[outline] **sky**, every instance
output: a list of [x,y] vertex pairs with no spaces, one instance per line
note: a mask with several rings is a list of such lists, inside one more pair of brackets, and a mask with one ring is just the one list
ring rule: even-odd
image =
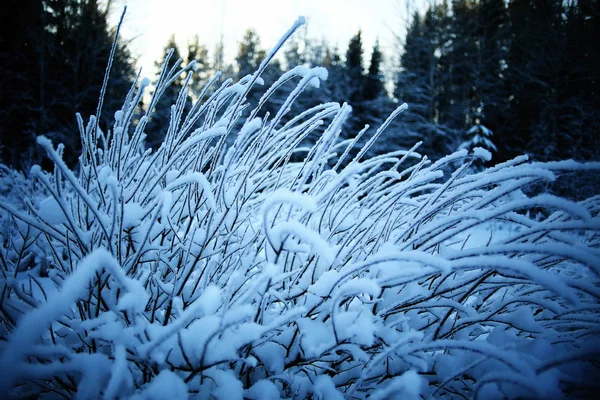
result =
[[369,59],[372,47],[377,37],[385,55],[397,54],[398,42],[395,35],[403,35],[405,30],[406,0],[114,0],[110,20],[111,25],[116,25],[124,5],[128,7],[122,34],[124,39],[133,39],[130,47],[144,72],[144,76],[151,76],[155,72],[154,61],[162,58],[164,48],[169,38],[173,33],[182,54],[185,54],[188,40],[197,34],[201,43],[208,47],[210,56],[223,33],[226,61],[232,61],[237,51],[238,44],[247,28],[254,28],[259,35],[263,48],[270,49],[300,15],[306,17],[308,23],[296,34],[318,39],[325,38],[330,43],[338,46],[343,55],[349,40],[361,28],[366,64]]

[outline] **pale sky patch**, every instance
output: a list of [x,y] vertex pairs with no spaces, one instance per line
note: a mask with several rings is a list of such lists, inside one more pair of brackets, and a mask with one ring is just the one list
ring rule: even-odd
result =
[[222,33],[225,47],[225,60],[231,62],[235,56],[239,43],[246,29],[254,28],[260,37],[263,48],[269,49],[300,15],[305,16],[308,24],[296,34],[318,39],[325,38],[330,44],[338,46],[339,52],[343,56],[351,37],[361,28],[365,52],[364,59],[368,63],[372,47],[377,37],[386,56],[397,55],[398,44],[395,35],[403,35],[405,31],[406,0],[198,0],[115,0],[110,21],[113,26],[118,21],[122,8],[126,4],[128,8],[122,35],[124,39],[134,39],[130,47],[147,77],[154,73],[153,61],[162,58],[164,48],[170,36],[174,34],[182,55],[186,54],[188,40],[197,34],[201,43],[207,46],[211,57]]

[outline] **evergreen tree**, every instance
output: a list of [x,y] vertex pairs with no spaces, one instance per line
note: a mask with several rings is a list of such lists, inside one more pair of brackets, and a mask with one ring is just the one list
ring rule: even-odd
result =
[[237,64],[237,77],[240,79],[247,75],[252,74],[257,70],[261,61],[266,57],[266,52],[261,48],[260,39],[256,32],[249,28],[245,33],[242,41],[240,42],[237,55],[235,59]]
[[314,91],[316,96],[320,96],[320,102],[327,101],[348,102],[347,96],[346,69],[337,47],[331,47],[324,40],[308,49],[308,63],[313,66],[324,66],[328,71],[328,77],[327,81],[321,83],[323,90]]
[[[306,61],[304,55],[301,51],[301,42],[295,37],[291,37],[285,45],[283,53],[285,58],[286,66],[288,70],[293,68],[297,66],[305,64]],[[307,47],[305,43],[303,47]]]
[[189,65],[192,61],[196,61],[196,71],[194,72],[194,76],[189,85],[189,89],[193,96],[197,97],[212,74],[213,72],[209,60],[208,50],[206,46],[200,44],[198,35],[195,35],[188,44],[186,61]]
[[[465,134],[465,140],[459,147],[459,149],[466,149],[470,151],[474,150],[476,148],[480,148],[486,150],[491,154],[498,150],[492,141],[493,132],[483,124],[482,125],[480,120],[476,119],[474,124]],[[479,170],[483,168],[483,161],[479,159],[472,164],[472,168]]]
[[343,65],[341,84],[339,88],[344,100],[352,106],[352,114],[347,123],[347,128],[344,133],[351,136],[362,130],[367,123],[364,102],[364,92],[367,80],[364,72],[363,57],[362,32],[359,30],[356,35],[350,39],[346,52],[345,62]]
[[[318,66],[327,68],[328,74],[328,80],[320,82],[320,88],[316,89],[309,85],[305,90],[304,94],[298,98],[292,106],[292,110],[291,115],[294,115],[294,110],[300,112],[316,105],[334,100],[342,102],[347,100],[344,96],[346,95],[345,74],[344,75],[345,67],[337,49],[330,46],[324,39],[320,40],[313,40],[304,38],[301,46],[303,51],[300,53],[300,43],[297,41],[288,48],[285,53],[286,66],[290,67],[303,64],[309,67],[314,67]],[[287,85],[295,85],[295,82],[291,82]]]
[[[238,47],[238,51],[235,59],[237,68],[237,79],[240,80],[246,76],[254,74],[258,69],[262,60],[266,57],[266,50],[262,49],[260,39],[257,33],[251,29],[247,29],[243,38]],[[248,95],[249,101],[257,100],[260,96],[254,88]],[[265,79],[264,75],[262,78]]]
[[346,52],[345,71],[346,81],[348,92],[347,100],[355,107],[363,98],[363,92],[365,85],[365,79],[363,63],[363,59],[362,32],[359,30],[356,35],[351,38]]
[[384,78],[382,75],[381,66],[383,59],[383,55],[380,49],[378,39],[373,48],[372,52],[364,89],[363,90],[363,98],[369,102],[385,95]]
[[[491,151],[497,150],[484,133],[490,133],[497,128],[497,123],[503,103],[503,92],[502,61],[505,56],[503,41],[506,10],[502,0],[486,0],[478,2],[466,0],[458,0],[453,3],[452,30],[452,44],[449,53],[451,64],[452,94],[453,102],[450,107],[447,123],[458,132],[463,132],[463,148],[480,145]],[[474,146],[464,146],[469,142]],[[481,136],[481,143],[477,142]]]
[[508,13],[504,0],[481,0],[476,10],[477,14],[476,46],[477,52],[474,62],[475,103],[477,107],[474,111],[474,116],[485,126],[495,133],[497,137],[504,133],[503,129],[510,116],[506,111],[507,98],[506,81],[504,73],[508,48]]
[[435,99],[434,86],[434,80],[437,61],[435,57],[435,49],[431,38],[423,20],[419,13],[415,13],[410,26],[408,27],[404,45],[404,50],[400,59],[400,70],[396,78],[394,92],[394,96],[402,102],[408,103],[410,107],[407,114],[413,115],[424,124],[434,118],[434,103]]
[[[150,148],[156,149],[162,142],[168,131],[171,118],[171,105],[175,104],[183,85],[181,76],[165,89],[161,95],[152,112],[149,122],[146,128],[146,145]],[[182,60],[181,54],[175,40],[174,34],[169,39],[164,49],[165,55],[161,61],[156,61],[154,66],[165,74],[174,69],[180,68],[180,64]]]
[[513,0],[509,7],[512,26],[512,34],[509,53],[507,74],[510,85],[511,101],[509,105],[513,116],[509,129],[512,134],[504,137],[509,142],[504,144],[510,155],[518,154],[525,150],[539,159],[555,159],[569,145],[565,141],[560,128],[561,110],[561,100],[560,93],[567,70],[567,57],[562,2],[558,0],[531,3],[520,0]]
[[423,142],[420,151],[435,159],[445,155],[453,147],[455,132],[447,123],[447,106],[451,104],[450,91],[448,48],[449,29],[448,22],[448,7],[444,2],[429,9],[422,18],[418,11],[413,17],[407,31],[403,52],[400,59],[401,66],[395,82],[394,96],[400,101],[408,104],[409,108],[399,119],[399,131],[402,135],[394,138],[399,147],[409,147],[419,140]]
[[[258,71],[261,63],[266,57],[266,52],[261,46],[261,42],[257,33],[253,29],[248,29],[238,47],[238,52],[236,57],[237,71],[237,79],[239,80]],[[269,87],[280,77],[282,70],[279,61],[275,59],[270,62],[260,76],[265,87]],[[269,98],[267,104],[262,106],[258,116],[263,117],[268,113],[272,116],[285,99],[280,96],[281,90]],[[264,92],[262,88],[256,88],[260,81],[257,81],[254,86],[247,95],[248,102],[252,104],[258,104],[258,101]]]
[[[2,48],[8,50],[0,55],[2,81],[8,81],[7,87],[3,86],[7,107],[3,103],[0,113],[0,136],[4,148],[19,148],[18,152],[8,154],[4,150],[2,158],[14,167],[22,167],[31,162],[38,162],[40,158],[35,155],[35,136],[43,134],[66,146],[66,162],[72,165],[76,162],[80,149],[79,133],[75,117],[75,112],[80,112],[84,117],[95,114],[115,31],[107,25],[110,2],[106,8],[101,8],[97,0],[44,0],[40,2],[14,2],[9,6],[3,7],[0,28]],[[131,56],[125,44],[118,46],[111,72],[108,89],[99,123],[101,130],[110,124],[115,111],[121,106],[120,100],[129,90],[134,74]],[[20,154],[27,154],[23,159]],[[15,41],[10,45],[4,43]]]
[[478,104],[475,83],[477,52],[477,37],[476,33],[477,24],[473,0],[454,0],[452,4],[452,14],[450,18],[450,35],[451,39],[446,56],[448,63],[448,68],[446,72],[446,100],[451,100],[444,103],[444,122],[459,132],[463,132],[474,124],[475,114],[480,105]]
[[215,72],[221,72],[225,69],[224,58],[224,47],[223,38],[221,38],[221,39],[215,46],[213,61],[214,65]]
[[7,0],[0,9],[0,86],[1,90],[0,101],[0,161],[16,168],[27,167],[30,162],[37,161],[34,154],[36,134],[44,121],[45,124],[46,94],[44,84],[47,58],[45,49],[46,41],[43,18],[43,4],[37,0]]
[[571,150],[568,156],[580,160],[600,160],[600,100],[600,50],[597,39],[600,35],[600,0],[586,0],[585,1],[569,2],[566,6],[566,30],[567,60],[569,60],[569,68],[562,91],[564,100],[561,105],[565,117],[563,118],[564,130],[570,133],[568,146]]
[[472,127],[483,127],[494,133],[498,151],[494,161],[501,161],[527,152],[540,161],[572,158],[587,160],[597,158],[600,153],[600,122],[597,116],[600,111],[600,90],[599,47],[594,39],[600,35],[600,0],[563,2],[559,0],[533,2],[521,0],[453,0],[451,9],[445,1],[432,5],[423,16],[416,14],[408,28],[400,70],[395,81],[394,97],[409,104],[410,108],[401,118],[402,133],[407,131],[412,140],[424,140],[423,151],[435,157],[445,154],[469,139]]
[[[109,30],[107,23],[109,9],[100,9],[97,0],[46,0],[43,5],[46,12],[46,31],[51,33],[48,51],[47,92],[52,99],[47,112],[46,126],[41,126],[41,133],[66,146],[65,154],[69,163],[73,163],[77,160],[73,155],[79,154],[81,144],[74,114],[78,111],[85,117],[95,113],[115,31]],[[110,85],[104,101],[103,115],[99,116],[100,128],[105,130],[111,122],[115,111],[122,106],[120,99],[129,89],[134,76],[130,53],[122,44],[116,54],[111,71]]]
[[[384,83],[384,77],[382,71],[383,54],[380,49],[378,40],[376,40],[372,50],[368,72],[365,81],[365,86],[363,90],[363,99],[360,105],[362,109],[361,122],[364,124],[368,124],[375,129],[379,127],[385,119],[393,110],[393,103],[386,91]],[[372,156],[394,150],[394,145],[387,138],[381,140],[377,140],[366,156]],[[389,135],[392,131],[386,131],[383,135]]]

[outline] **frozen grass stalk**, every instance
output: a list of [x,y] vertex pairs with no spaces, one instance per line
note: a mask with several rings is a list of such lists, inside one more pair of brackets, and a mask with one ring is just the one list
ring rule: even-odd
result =
[[[358,141],[343,129],[351,107],[330,102],[289,116],[290,107],[308,86],[328,77],[323,69],[294,68],[273,85],[256,104],[247,104],[247,96],[278,49],[304,21],[299,18],[255,72],[238,82],[211,80],[195,104],[185,107],[194,65],[162,71],[152,95],[151,106],[177,77],[187,75],[163,143],[154,151],[145,150],[144,131],[152,116],[152,105],[138,121],[133,117],[149,81],[136,79],[110,131],[98,138],[98,120],[92,115],[87,123],[78,115],[83,150],[76,173],[62,162],[62,148],[41,137],[39,142],[56,168],[51,174],[36,166],[28,177],[0,167],[0,217],[1,221],[0,276],[0,392],[12,397],[151,399],[154,394],[174,398],[254,399],[263,398],[387,398],[394,393],[401,398],[550,398],[586,395],[596,384],[588,379],[598,374],[600,315],[599,263],[600,196],[577,203],[547,195],[528,197],[523,189],[567,171],[600,169],[599,163],[529,163],[525,156],[472,174],[466,166],[488,153],[462,150],[432,164],[413,147],[365,159],[368,147],[384,132],[392,118],[402,118],[403,104],[377,130],[363,129],[356,136],[371,136],[353,159],[348,156]],[[263,109],[273,94],[286,90],[283,83],[296,82],[279,110],[268,118]],[[293,161],[294,152],[307,154],[303,160]],[[308,134],[319,137],[306,149]],[[107,77],[97,109],[100,116]]]

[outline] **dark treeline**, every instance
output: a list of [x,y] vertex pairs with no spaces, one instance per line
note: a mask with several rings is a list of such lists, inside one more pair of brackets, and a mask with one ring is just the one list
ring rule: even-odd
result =
[[[477,144],[497,148],[495,162],[526,153],[539,160],[552,160],[570,158],[581,160],[597,159],[600,154],[600,123],[598,117],[600,109],[600,53],[598,43],[600,36],[600,0],[573,1],[551,0],[542,1],[520,0],[458,0],[450,3],[442,2],[433,6],[423,15],[415,14],[407,31],[404,52],[401,57],[401,67],[395,86],[395,97],[414,105],[407,114],[408,131],[429,142],[434,154],[441,154],[456,147],[456,143]],[[486,140],[489,132],[493,133],[492,142]]]
[[[435,159],[460,148],[484,147],[494,153],[494,163],[525,153],[539,160],[574,158],[580,160],[598,159],[600,152],[599,91],[600,55],[597,40],[600,35],[600,1],[459,0],[434,4],[423,14],[412,14],[399,54],[388,54],[398,66],[393,74],[393,82],[386,82],[383,69],[384,57],[377,42],[372,49],[364,49],[360,30],[350,41],[346,49],[337,49],[324,40],[294,37],[262,76],[267,87],[285,70],[299,65],[327,67],[330,78],[317,90],[311,90],[297,101],[290,115],[326,101],[350,102],[354,110],[344,134],[351,137],[369,123],[372,133],[399,103],[407,102],[411,107],[396,120],[372,153],[410,147],[417,141],[424,141],[420,151]],[[73,156],[66,161],[74,163],[79,150],[75,111],[87,116],[94,113],[114,32],[107,25],[108,8],[103,9],[93,0],[10,0],[11,6],[3,8],[0,23],[0,81],[2,93],[0,104],[0,127],[1,161],[18,168],[38,161],[34,144],[35,136],[43,134],[65,144]],[[183,66],[195,59],[197,66],[196,79],[190,88],[190,97],[195,100],[210,77],[218,70],[223,71],[222,81],[227,78],[240,79],[256,70],[266,53],[256,32],[248,30],[240,42],[233,65],[224,64],[222,45],[211,51],[195,37],[184,50],[178,48],[173,37],[166,43],[165,53],[173,49],[168,68],[181,58]],[[124,42],[118,49],[101,126],[108,127],[134,77],[134,62]],[[148,147],[156,147],[168,129],[170,110],[183,83],[182,77],[162,96],[146,129]],[[275,94],[265,108],[275,112],[285,99]],[[260,89],[249,93],[254,105],[262,93]],[[158,68],[165,63],[163,59],[155,61]]]
[[[56,142],[66,144],[65,159],[72,165],[81,149],[75,113],[80,112],[85,119],[95,113],[114,34],[107,24],[108,9],[101,7],[96,0],[6,0],[0,10],[0,161],[17,168],[24,168],[40,160],[35,141],[36,135],[46,135]],[[134,78],[133,61],[125,44],[121,44],[116,53],[100,127],[105,129],[112,119],[112,115],[120,106]]]

